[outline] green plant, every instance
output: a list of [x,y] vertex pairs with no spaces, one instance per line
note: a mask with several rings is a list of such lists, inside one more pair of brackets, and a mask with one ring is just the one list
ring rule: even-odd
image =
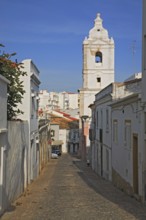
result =
[[[7,119],[10,120],[14,119],[18,114],[22,114],[23,112],[18,108],[18,104],[21,103],[22,103],[23,95],[25,92],[24,88],[23,87],[23,81],[20,80],[20,77],[26,75],[26,72],[22,71],[23,67],[22,63],[17,63],[17,61],[12,61],[12,57],[16,55],[16,53],[9,54],[4,52],[0,51],[0,74],[2,75],[10,81],[10,82],[8,85],[8,89],[7,94],[8,92],[7,107]],[[4,47],[1,43],[0,46],[0,47]]]

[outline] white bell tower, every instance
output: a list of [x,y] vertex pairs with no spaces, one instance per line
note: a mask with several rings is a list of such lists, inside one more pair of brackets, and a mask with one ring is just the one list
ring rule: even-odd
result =
[[80,90],[80,117],[84,115],[86,115],[90,116],[90,109],[87,107],[94,102],[95,98],[95,94],[96,94],[105,87],[111,83],[114,82],[114,42],[113,38],[109,38],[108,33],[108,31],[103,27],[102,23],[102,19],[100,18],[100,14],[97,14],[97,16],[94,23],[94,27],[89,31],[89,35],[88,39],[87,36],[83,42],[83,67],[82,71],[83,83],[82,87]]

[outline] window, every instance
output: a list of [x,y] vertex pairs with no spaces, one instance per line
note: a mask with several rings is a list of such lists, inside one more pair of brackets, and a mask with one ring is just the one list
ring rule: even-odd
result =
[[31,102],[31,118],[35,117],[34,116],[35,108],[35,99],[36,98],[32,97]]
[[106,170],[109,171],[109,152],[106,148]]
[[101,128],[103,128],[103,111],[101,109]]
[[95,62],[98,63],[102,63],[102,54],[99,50],[97,53],[96,51],[95,58]]
[[106,128],[108,131],[109,127],[109,112],[107,108],[106,110]]
[[125,121],[125,126],[124,139],[125,146],[129,149],[130,149],[131,145],[131,121]]
[[103,130],[101,128],[99,131],[99,137],[100,143],[103,143]]
[[144,35],[144,42],[143,49],[144,47],[143,52],[143,53],[144,61],[143,59],[144,65],[144,70],[146,70],[146,35]]
[[114,143],[118,143],[118,121],[117,120],[113,120],[113,141]]
[[96,128],[98,128],[98,111],[97,111],[96,124]]
[[144,114],[144,130],[146,134],[146,111]]
[[100,83],[101,82],[101,78],[99,77],[97,77],[97,82]]
[[55,130],[51,130],[51,137],[54,137],[55,135]]

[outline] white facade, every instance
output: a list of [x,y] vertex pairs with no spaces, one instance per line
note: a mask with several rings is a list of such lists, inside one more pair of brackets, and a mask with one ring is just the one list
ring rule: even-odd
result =
[[62,140],[62,144],[63,142],[62,147],[62,153],[67,153],[68,152],[67,149],[68,151],[67,146],[68,132],[70,132],[66,129],[60,129],[59,132],[59,140]]
[[54,92],[49,92],[48,107],[51,111],[53,109],[58,109],[59,107],[59,97],[58,93]]
[[142,201],[145,200],[146,172],[146,164],[145,160],[146,146],[145,136],[146,132],[146,116],[145,109],[142,104],[141,99],[141,79],[137,79],[122,83],[113,83],[104,89],[96,95],[96,99],[93,105],[91,105],[92,113],[92,117],[91,130],[93,129],[90,136],[92,151],[92,168],[100,175],[109,180],[112,180],[115,185],[125,191],[130,195],[135,196]]
[[5,208],[5,188],[5,178],[6,173],[5,169],[6,163],[5,165],[6,159],[6,152],[5,154],[7,147],[7,85],[9,82],[6,78],[1,75],[0,76],[0,104],[1,102],[0,109],[0,214],[2,213],[4,208]]
[[69,114],[67,115],[71,115],[69,116],[77,119],[79,119],[79,108],[75,109],[69,109],[63,110],[63,112]]
[[122,98],[116,100],[112,105],[112,147],[112,169],[113,183],[126,192],[131,195],[136,195],[140,200],[144,200],[145,195],[144,190],[145,192],[143,179],[145,167],[145,144],[143,140],[143,136],[145,131],[144,128],[144,114],[141,99],[141,80],[136,80],[132,83],[127,83],[127,85],[124,85],[120,88],[124,90],[129,90],[129,95]]
[[84,120],[84,116],[91,118],[91,112],[88,106],[95,101],[95,95],[108,85],[114,81],[114,42],[113,38],[109,38],[107,30],[103,27],[102,23],[102,19],[100,18],[100,14],[97,14],[95,21],[94,26],[89,32],[89,37],[83,41],[83,69],[82,71],[83,83],[82,87],[79,92],[80,96],[80,119],[81,117],[80,124],[80,132],[81,130],[80,139],[80,149],[79,151],[81,155],[83,160],[89,158],[91,153],[90,150],[89,134],[88,134],[87,130],[89,130],[90,124],[90,120]]
[[[144,110],[143,115],[143,119],[142,117],[143,123],[144,123],[142,128],[144,132],[142,139],[144,143],[143,144],[143,158],[144,162],[143,167],[143,190],[144,196],[145,194],[146,195],[146,157],[145,154],[146,156],[146,1],[144,0],[143,1],[143,11],[142,24],[143,22],[142,29],[142,106]],[[145,199],[146,201],[146,196]]]
[[77,153],[79,149],[79,129],[71,129],[69,130],[68,145],[68,152],[74,154],[72,153]]
[[142,121],[141,114],[137,112],[141,110],[140,102],[138,96],[134,94],[134,95],[124,98],[118,102],[112,105],[112,159],[113,179],[113,183],[130,194],[134,193],[142,196],[142,168],[143,164],[142,157],[142,149],[141,134],[142,136],[141,127],[141,119]]
[[62,92],[60,93],[59,94],[59,105],[62,110],[71,109],[78,109],[79,107],[79,103],[78,99],[79,95],[76,93]]
[[135,80],[133,79],[138,79],[142,78],[142,73],[140,72],[138,73],[136,73],[131,76],[125,80],[125,82],[128,81]]
[[[92,151],[92,168],[99,174],[106,178],[106,164],[109,160],[109,166],[112,173],[111,177],[114,184],[122,190],[142,201],[146,201],[146,131],[146,91],[145,87],[146,83],[146,74],[145,69],[146,61],[145,56],[146,50],[145,46],[146,34],[146,1],[143,1],[143,44],[142,46],[143,50],[142,73],[142,81],[141,78],[141,73],[135,74],[130,77],[123,83],[115,83],[108,86],[96,95],[96,101],[90,107],[92,111],[92,115],[91,132],[90,136]],[[106,147],[111,153],[110,161],[104,154],[104,146],[106,142]],[[109,136],[106,132],[108,127],[107,124],[109,125]],[[107,117],[110,119],[109,123],[107,123]],[[110,91],[111,85],[114,88]],[[108,109],[109,115],[107,116],[107,111]]]
[[27,162],[28,160],[27,155],[29,144],[29,140],[28,135],[29,137],[28,122],[26,121],[8,121],[8,144],[6,160],[6,185],[5,189],[6,201],[6,207],[7,207],[19,197],[25,190],[28,184],[27,179],[27,169],[28,165]]
[[78,109],[79,105],[78,94],[74,93],[62,92],[59,93],[55,92],[49,92],[46,90],[41,90],[39,94],[40,101],[39,102],[39,109],[46,110],[60,109],[64,110],[71,109]]
[[28,183],[30,183],[30,181],[34,179],[38,176],[39,168],[39,145],[38,120],[38,111],[39,91],[39,86],[40,82],[39,77],[39,71],[35,65],[32,60],[28,59],[23,61],[22,60],[23,66],[23,72],[24,70],[27,74],[27,75],[20,77],[23,82],[25,92],[24,97],[22,101],[22,104],[19,105],[19,109],[23,111],[25,113],[20,115],[19,114],[18,118],[28,122],[29,130],[29,138],[28,136],[29,141],[28,158]]
[[62,153],[66,153],[66,131],[65,129],[61,130],[59,126],[59,124],[55,123],[51,123],[50,127],[51,135],[51,148],[54,149],[59,149]]
[[100,14],[97,14],[97,18],[95,19],[95,23],[93,28],[89,31],[89,37],[84,39],[83,44],[83,69],[82,73],[83,79],[83,86],[80,90],[80,116],[85,115],[91,115],[90,110],[88,107],[95,99],[95,94],[112,82],[114,82],[114,43],[113,38],[109,38],[108,33],[108,31],[103,27],[102,23],[102,19],[100,18]]
[[39,101],[39,109],[41,109],[45,111],[48,110],[52,110],[59,109],[59,94],[56,92],[49,92],[46,90],[40,90],[39,95],[40,100]]
[[142,31],[142,101],[145,102],[146,102],[146,1],[144,0],[143,1],[143,11],[142,24],[143,22]]
[[59,139],[59,124],[57,124],[53,123],[53,125],[51,122],[50,126],[51,138],[52,143],[54,141],[58,141]]
[[91,143],[91,147],[92,169],[97,173],[102,176],[106,179],[111,180],[112,178],[112,160],[111,162],[112,155],[111,134],[111,109],[110,105],[115,94],[116,94],[115,89],[116,91],[116,83],[113,83],[108,86],[95,95],[95,100],[94,105],[91,105],[92,113],[92,121],[90,129],[91,135],[90,139]]

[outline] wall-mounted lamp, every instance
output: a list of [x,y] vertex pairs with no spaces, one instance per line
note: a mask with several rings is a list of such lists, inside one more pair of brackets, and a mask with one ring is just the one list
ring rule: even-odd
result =
[[83,122],[87,122],[85,121],[90,117],[87,115],[83,115],[82,117],[81,115],[81,119]]

